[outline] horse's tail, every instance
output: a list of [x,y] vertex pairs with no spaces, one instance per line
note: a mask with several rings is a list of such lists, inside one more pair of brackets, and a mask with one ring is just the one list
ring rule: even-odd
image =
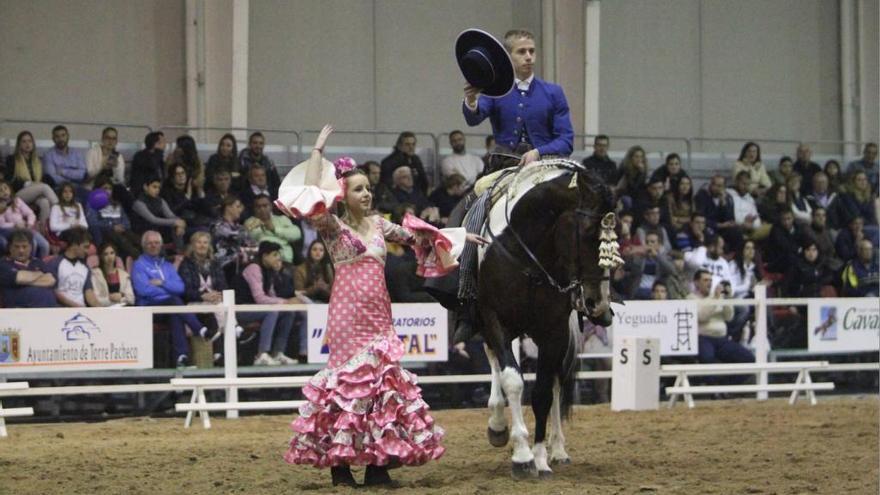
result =
[[576,384],[576,376],[579,369],[577,356],[578,336],[580,331],[579,324],[576,314],[573,312],[568,321],[568,339],[562,365],[559,370],[557,378],[559,382],[561,391],[560,395],[561,399],[560,410],[563,418],[568,418],[574,401],[574,395]]

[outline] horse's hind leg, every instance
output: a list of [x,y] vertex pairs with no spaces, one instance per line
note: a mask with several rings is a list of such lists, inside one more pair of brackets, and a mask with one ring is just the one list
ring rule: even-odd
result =
[[553,465],[559,464],[563,465],[570,464],[571,460],[565,449],[565,438],[562,429],[561,406],[561,387],[558,377],[554,378],[553,393],[553,402],[550,415],[551,427],[549,438],[550,450],[550,464]]
[[490,414],[487,433],[490,444],[496,447],[504,447],[508,443],[510,436],[510,432],[504,412],[505,404],[505,400],[502,392],[501,381],[501,368],[496,354],[490,349],[488,345],[484,346],[491,369],[491,389],[490,396],[488,400],[488,406],[490,410]]

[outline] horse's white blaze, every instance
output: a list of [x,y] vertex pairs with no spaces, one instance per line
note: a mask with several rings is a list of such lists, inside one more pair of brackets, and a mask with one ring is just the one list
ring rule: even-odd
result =
[[561,406],[561,387],[557,376],[554,382],[553,393],[553,401],[550,418],[551,426],[549,435],[550,451],[550,461],[566,461],[571,459],[565,450],[565,438],[562,429]]
[[539,472],[552,472],[548,462],[547,450],[544,442],[539,442],[534,445],[533,452],[536,467]]
[[507,426],[507,422],[504,413],[505,404],[501,388],[501,373],[500,364],[495,354],[484,343],[484,347],[491,369],[491,387],[490,396],[488,400],[488,406],[490,410],[489,428],[497,432],[503,431]]
[[501,378],[501,383],[505,394],[506,394],[511,412],[511,439],[513,443],[513,450],[512,461],[516,463],[525,463],[533,461],[534,456],[529,448],[528,432],[524,420],[522,405],[523,380],[518,371],[512,367],[507,367],[502,371]]

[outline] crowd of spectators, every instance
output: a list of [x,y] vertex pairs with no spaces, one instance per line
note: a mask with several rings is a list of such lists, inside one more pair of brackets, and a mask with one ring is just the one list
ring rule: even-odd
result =
[[[771,294],[784,297],[855,296],[877,296],[880,283],[877,259],[878,231],[878,144],[865,144],[861,158],[842,167],[836,160],[829,160],[822,166],[812,161],[811,147],[803,143],[796,148],[794,160],[785,155],[772,171],[762,161],[759,143],[745,142],[737,160],[725,170],[722,165],[703,187],[695,187],[695,182],[681,166],[681,158],[675,154],[666,155],[664,164],[649,172],[643,147],[631,146],[619,166],[608,157],[609,137],[597,136],[594,143],[594,153],[582,162],[615,191],[621,230],[621,251],[626,264],[614,274],[613,288],[626,300],[655,299],[750,297],[757,283],[770,285]],[[745,360],[745,354],[712,339],[723,338],[747,346],[753,317],[745,306],[723,312],[720,305],[716,314],[700,314],[701,350],[705,339],[707,349],[719,348],[729,361]],[[802,309],[788,308],[774,312],[772,343],[785,347],[806,346],[805,315]],[[701,357],[716,359],[714,350]]]
[[[220,300],[223,289],[235,289],[237,304],[279,304],[287,302],[327,302],[333,283],[333,268],[323,244],[308,224],[281,215],[273,206],[282,179],[278,168],[264,152],[266,136],[255,131],[241,151],[233,134],[224,135],[207,162],[200,159],[192,136],[179,136],[171,153],[163,132],[150,132],[129,165],[116,149],[119,134],[112,126],[103,130],[100,141],[84,154],[68,146],[70,132],[60,124],[52,130],[53,147],[39,156],[33,134],[22,130],[11,154],[0,161],[0,250],[3,254],[0,301],[3,307],[211,304]],[[678,154],[667,154],[661,166],[650,171],[645,149],[637,145],[627,150],[619,166],[609,157],[610,139],[598,135],[591,154],[582,162],[616,193],[624,267],[615,272],[613,287],[625,300],[701,297],[748,297],[756,283],[770,283],[778,296],[807,297],[819,295],[877,296],[877,144],[865,145],[862,158],[844,166],[832,159],[821,166],[813,161],[808,145],[798,146],[795,160],[784,156],[773,170],[762,163],[760,145],[746,142],[738,158],[702,185],[688,175]],[[488,157],[469,153],[461,130],[449,134],[451,153],[440,162],[441,182],[433,187],[416,152],[416,135],[403,131],[386,158],[361,164],[370,181],[376,211],[398,221],[408,212],[442,228],[456,204],[482,174]],[[259,327],[257,365],[288,364],[306,358],[304,318],[292,312],[240,312],[238,325]],[[186,335],[212,340],[225,325],[222,314],[191,313],[163,317],[171,335],[174,362],[186,367],[192,354]],[[408,246],[389,245],[386,277],[393,302],[430,301],[413,267],[415,258]],[[706,337],[717,338],[723,321],[729,340],[747,343],[751,314],[741,307],[730,314],[707,315]],[[794,309],[779,318],[800,321],[804,316]],[[701,287],[703,272],[712,277],[708,288]]]

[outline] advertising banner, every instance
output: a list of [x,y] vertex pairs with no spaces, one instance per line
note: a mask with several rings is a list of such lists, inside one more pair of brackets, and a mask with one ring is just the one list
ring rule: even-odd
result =
[[693,355],[698,354],[698,337],[697,304],[691,300],[665,300],[663,301],[627,301],[624,305],[612,303],[614,314],[612,327],[606,330],[601,340],[606,346],[590,348],[589,352],[612,352],[611,345],[615,337],[642,337],[660,339],[660,352],[662,356]]
[[61,308],[0,310],[0,373],[87,370],[133,369],[153,368],[152,321],[150,311],[131,307],[117,310],[102,308]]
[[875,351],[880,350],[880,302],[875,298],[811,298],[808,303],[808,347],[811,352],[844,352]]
[[[422,362],[427,361],[448,361],[448,325],[447,310],[435,303],[407,303],[405,304],[392,304],[392,323],[406,349],[402,361]],[[313,304],[308,306],[308,363],[318,363],[327,362],[329,355],[328,339],[326,334],[327,312],[327,305]]]

